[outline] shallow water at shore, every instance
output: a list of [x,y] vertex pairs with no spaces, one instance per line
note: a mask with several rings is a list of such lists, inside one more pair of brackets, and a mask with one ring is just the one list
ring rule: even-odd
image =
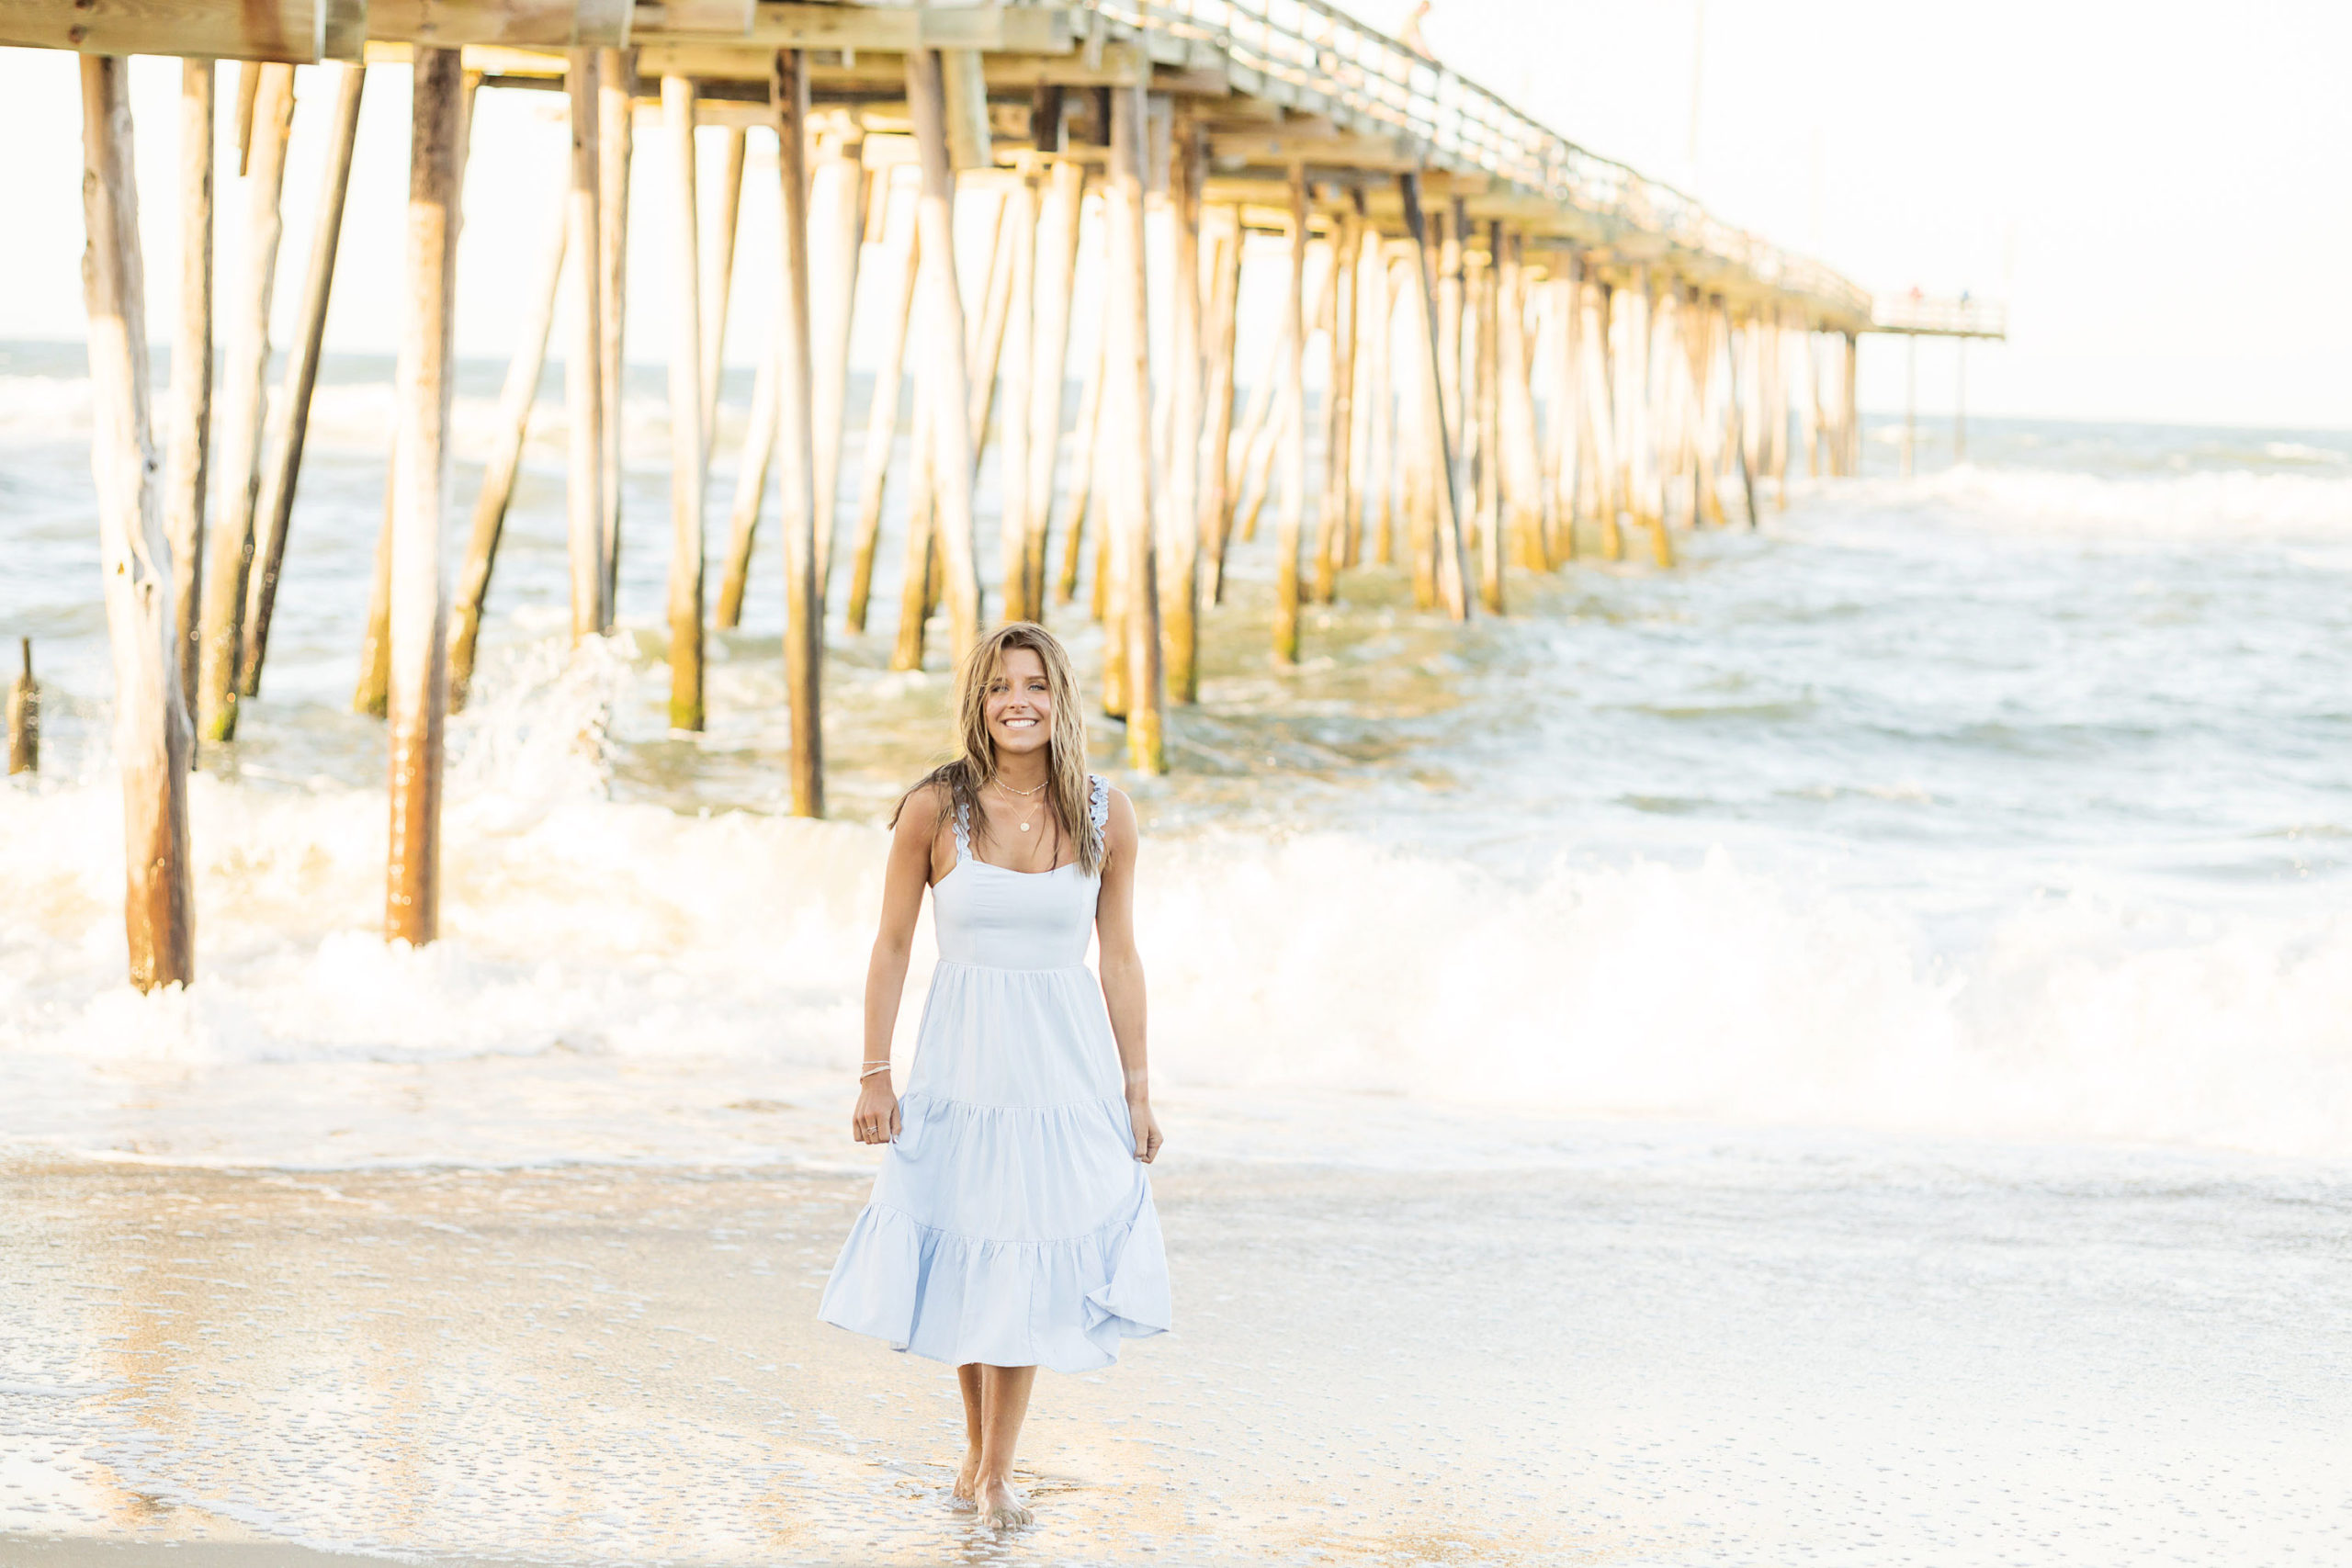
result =
[[2125,1156],[1583,1127],[1565,1130],[1577,1161],[1538,1172],[1384,1172],[1190,1159],[1159,1180],[1180,1297],[1178,1334],[1134,1345],[1115,1370],[1041,1382],[1023,1465],[1040,1523],[999,1540],[944,1508],[962,1426],[950,1373],[814,1323],[814,1296],[863,1179],[799,1169],[553,1168],[304,1173],[19,1164],[3,1174],[9,1427],[0,1527],[132,1542],[252,1536],[380,1553],[463,1551],[542,1562],[1434,1562],[1542,1563],[2330,1562],[2352,1544],[2341,1484],[2352,1344],[2343,1249],[2352,1235],[2352,1190],[2292,1168],[2218,1156]]

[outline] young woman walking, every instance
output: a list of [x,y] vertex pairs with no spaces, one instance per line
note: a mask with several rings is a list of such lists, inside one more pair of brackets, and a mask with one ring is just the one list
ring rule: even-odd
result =
[[[1171,1318],[1161,1238],[1146,1173],[1162,1141],[1147,1096],[1144,978],[1131,925],[1138,828],[1127,797],[1086,772],[1085,720],[1067,652],[1042,626],[1013,622],[981,641],[962,668],[956,702],[961,754],[914,786],[895,813],[882,916],[866,982],[864,1062],[852,1130],[858,1142],[889,1145],[874,1189],[836,1263],[819,1308],[821,1319],[957,1367],[968,1440],[953,1498],[998,1528],[1029,1523],[1032,1515],[1012,1485],[1013,1457],[1037,1366],[1075,1373],[1114,1362],[1119,1339],[1164,1332]],[[893,1094],[889,1052],[924,887],[932,893],[939,953],[905,1094]],[[1084,966],[1090,934],[1100,942],[1100,981]]]

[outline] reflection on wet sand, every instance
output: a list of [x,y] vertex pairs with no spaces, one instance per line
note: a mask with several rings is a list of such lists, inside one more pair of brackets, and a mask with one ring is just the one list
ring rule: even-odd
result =
[[2321,1507],[2352,1415],[2339,1377],[2352,1290],[2335,1259],[2351,1237],[2340,1177],[2265,1161],[1582,1127],[1560,1133],[1547,1160],[1452,1173],[1195,1161],[1157,1179],[1179,1291],[1177,1336],[1131,1347],[1119,1368],[1042,1384],[1023,1473],[1040,1523],[1001,1539],[944,1506],[962,1424],[950,1372],[815,1324],[816,1289],[864,1190],[863,1177],[801,1167],[242,1172],[74,1162],[0,1170],[0,1404],[8,1438],[0,1558],[96,1568],[128,1558],[26,1553],[48,1537],[111,1544],[268,1540],[373,1554],[467,1553],[519,1562],[1396,1562],[1724,1564],[1799,1560],[1875,1566],[1896,1538],[1917,1561],[2324,1561],[2345,1546],[2342,1521]]

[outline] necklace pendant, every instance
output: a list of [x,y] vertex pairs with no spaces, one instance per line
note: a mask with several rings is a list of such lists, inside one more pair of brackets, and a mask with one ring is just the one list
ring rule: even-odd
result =
[[1024,822],[1019,825],[1020,830],[1025,832],[1030,831],[1031,826],[1029,823]]

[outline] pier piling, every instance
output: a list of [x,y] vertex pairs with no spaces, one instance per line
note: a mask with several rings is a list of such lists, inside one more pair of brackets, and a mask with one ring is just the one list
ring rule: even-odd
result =
[[510,507],[550,338],[568,247],[566,215],[560,204],[552,220],[518,340],[502,391],[488,456],[453,598],[449,711],[461,713],[469,698],[481,618],[506,516]]
[[177,638],[181,692],[191,695],[198,691],[201,641],[201,592],[213,394],[213,228],[216,62],[209,60],[183,60],[179,132],[181,269],[178,315],[171,355],[173,400],[164,507],[173,572],[173,622]]
[[8,774],[37,773],[39,767],[40,690],[34,676],[31,637],[20,638],[21,673],[12,681],[7,699]]
[[1104,477],[1113,490],[1106,520],[1120,594],[1119,617],[1105,621],[1104,642],[1118,640],[1124,647],[1126,753],[1129,769],[1150,776],[1165,772],[1165,686],[1158,585],[1152,433],[1150,427],[1151,370],[1144,195],[1148,182],[1145,96],[1140,83],[1113,89],[1105,215],[1107,306],[1103,411],[1113,457]]
[[605,632],[611,625],[610,581],[605,563],[605,442],[603,432],[606,401],[603,382],[602,285],[599,155],[599,51],[577,47],[569,52],[566,83],[570,110],[571,165],[567,218],[573,312],[565,361],[568,435],[567,508],[572,635],[576,640]]
[[125,923],[130,983],[142,991],[195,978],[194,924],[187,798],[192,735],[180,683],[181,651],[172,618],[173,580],[156,481],[131,118],[126,59],[90,53],[80,60],[84,128],[85,284],[93,417],[92,468],[98,505],[100,557],[115,686],[114,756],[122,782],[126,839]]
[[255,515],[261,472],[272,297],[282,224],[280,207],[287,151],[294,110],[294,71],[291,65],[269,64],[257,68],[251,140],[238,193],[243,198],[246,243],[230,291],[229,337],[220,391],[221,427],[216,464],[222,501],[210,538],[202,594],[202,634],[197,705],[201,738],[227,741],[235,735],[245,604],[255,542]]
[[696,88],[692,80],[675,75],[663,77],[661,86],[678,209],[672,222],[675,275],[673,283],[673,331],[668,369],[671,457],[672,535],[667,598],[671,684],[668,719],[673,729],[698,731],[704,728],[704,633],[706,443],[702,427],[705,381],[700,360],[705,322],[699,292],[701,276],[695,158]]
[[419,49],[414,62],[403,354],[409,370],[401,389],[390,574],[389,722],[390,822],[385,929],[387,938],[420,946],[437,938],[443,735],[447,706],[447,598],[441,545],[451,464],[448,441],[461,151],[465,128],[463,73],[458,50]]
[[316,384],[366,77],[365,66],[337,63],[328,67],[336,92],[327,154],[294,338],[284,374],[277,419],[255,514],[258,536],[243,624],[238,684],[242,697],[257,696]]
[[824,816],[820,699],[823,646],[820,592],[817,575],[817,509],[813,391],[814,349],[810,296],[809,195],[805,158],[810,98],[806,52],[786,49],[777,52],[771,82],[771,106],[776,118],[779,151],[782,286],[777,385],[777,446],[786,583],[785,671],[791,731],[790,776],[792,815],[808,818]]

